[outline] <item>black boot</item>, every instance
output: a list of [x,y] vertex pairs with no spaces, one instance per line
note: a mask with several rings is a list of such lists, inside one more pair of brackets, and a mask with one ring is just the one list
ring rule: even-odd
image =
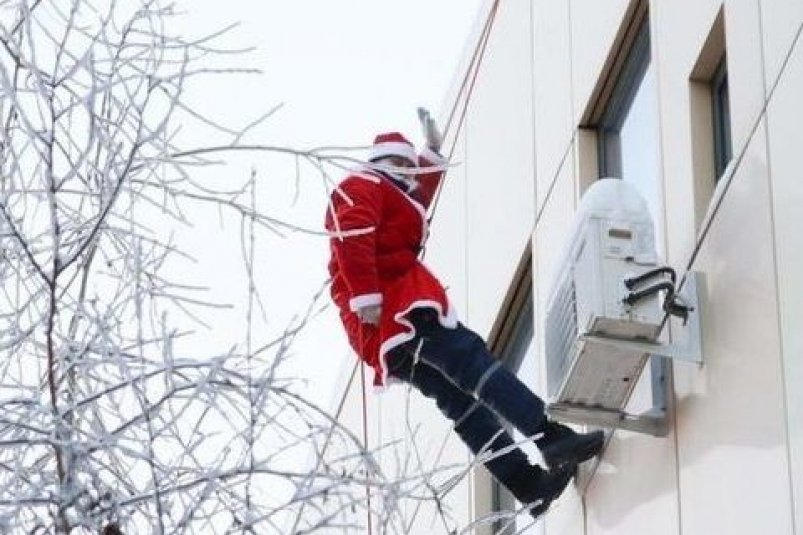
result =
[[551,421],[546,424],[543,436],[535,441],[542,454],[545,463],[552,471],[561,468],[573,468],[577,465],[592,458],[600,452],[604,444],[604,431],[595,431],[588,433],[577,433],[567,426]]
[[536,519],[546,512],[552,502],[558,498],[566,488],[574,475],[575,467],[568,467],[550,471],[546,471],[537,465],[528,465],[528,469],[521,471],[504,483],[516,499],[528,508],[531,515]]

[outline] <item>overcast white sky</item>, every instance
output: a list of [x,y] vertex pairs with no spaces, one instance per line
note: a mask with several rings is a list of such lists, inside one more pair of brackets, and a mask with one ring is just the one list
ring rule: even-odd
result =
[[[486,0],[225,0],[184,0],[180,7],[188,11],[186,35],[197,35],[237,21],[241,24],[222,42],[235,46],[255,46],[256,50],[245,56],[245,63],[263,70],[263,75],[208,78],[188,95],[191,100],[217,120],[233,126],[243,124],[279,103],[285,103],[283,109],[249,139],[254,142],[302,147],[328,145],[365,146],[377,132],[400,129],[416,141],[420,140],[415,108],[422,105],[441,115],[446,92],[457,77],[462,57],[470,51],[472,31],[481,13],[487,9]],[[268,311],[268,326],[265,334],[280,332],[294,313],[302,312],[326,276],[327,240],[305,235],[292,235],[285,239],[263,239],[258,242],[256,269]],[[254,155],[233,159],[230,165],[212,171],[217,178],[243,179],[253,166],[260,176],[259,198],[274,214],[306,227],[321,228],[326,199],[320,179],[308,172],[300,185],[299,201],[295,203],[294,163],[283,158]],[[320,402],[327,402],[335,396],[333,389],[342,370],[353,361],[334,311],[329,311],[295,347],[295,369],[310,380],[310,389]],[[236,247],[229,247],[237,229],[230,226],[221,230],[218,221],[209,217],[186,236],[217,299],[242,304],[241,261]],[[235,314],[216,319],[208,338],[224,347],[243,330],[242,317]]]

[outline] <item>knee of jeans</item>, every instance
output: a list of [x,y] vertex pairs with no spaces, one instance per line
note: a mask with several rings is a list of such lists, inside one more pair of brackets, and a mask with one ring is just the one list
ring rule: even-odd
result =
[[456,428],[460,425],[463,419],[468,416],[473,409],[473,399],[466,396],[453,395],[451,396],[441,396],[436,399],[436,403],[439,409],[446,417],[454,422]]

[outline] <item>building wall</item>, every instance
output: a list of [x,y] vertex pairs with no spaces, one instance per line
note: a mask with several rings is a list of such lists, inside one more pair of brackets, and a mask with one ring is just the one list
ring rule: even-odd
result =
[[[540,530],[548,535],[766,533],[783,535],[803,531],[803,328],[803,239],[799,234],[803,189],[799,171],[803,166],[803,42],[803,2],[796,0],[650,0],[651,55],[658,83],[662,211],[656,223],[664,228],[664,257],[682,274],[689,268],[706,275],[703,296],[704,366],[674,363],[674,413],[671,433],[662,439],[623,431],[615,432],[587,488],[571,488],[549,514]],[[466,117],[454,145],[456,162],[440,202],[426,260],[443,279],[464,321],[486,336],[492,329],[519,260],[528,242],[532,245],[537,367],[545,392],[543,326],[546,301],[581,193],[596,177],[596,134],[582,127],[610,64],[611,53],[638,0],[503,0],[500,6]],[[701,187],[699,122],[706,123],[694,101],[700,89],[692,80],[719,14],[724,21],[729,81],[733,155],[730,167],[718,184]],[[488,510],[486,479],[469,477],[449,497],[453,521],[460,526]],[[432,404],[415,400],[417,423],[436,434],[449,431]],[[384,399],[375,416],[384,440],[394,435],[387,424],[405,396]],[[453,440],[444,458],[455,461],[467,458],[463,446]],[[413,533],[436,533],[429,522]]]
[[[789,154],[802,108],[789,97],[801,88],[801,44],[792,52],[793,41],[803,19],[799,5],[744,0],[729,2],[650,2],[653,63],[657,69],[663,174],[664,222],[667,260],[682,272],[688,267],[706,274],[704,325],[705,366],[675,365],[676,422],[670,437],[658,439],[620,431],[614,435],[599,469],[585,493],[584,506],[576,499],[566,499],[548,516],[546,533],[750,533],[793,533],[800,520],[801,499],[800,454],[800,334],[790,326],[801,318],[799,299],[801,240],[792,238],[796,221],[788,209],[800,196],[800,186],[789,186],[795,165]],[[548,102],[536,103],[536,138],[543,132],[562,134],[563,144],[550,140],[536,145],[539,185],[546,184],[553,194],[537,197],[545,203],[544,218],[534,227],[538,298],[542,300],[555,257],[553,244],[562,240],[568,227],[564,215],[578,200],[569,193],[580,189],[589,177],[583,175],[583,153],[588,145],[576,130],[593,88],[604,71],[606,57],[630,4],[626,2],[570,2],[568,13],[548,1],[535,3],[534,25],[549,28],[549,34],[536,37],[536,95],[573,94],[572,106],[562,103],[559,114]],[[713,193],[710,228],[704,234],[694,216],[695,191],[689,78],[721,5],[725,19],[734,157],[732,178]],[[572,79],[562,92],[552,84],[556,76],[565,81],[566,58],[549,51],[560,40],[568,42]],[[777,138],[786,148],[772,149]],[[565,128],[570,113],[572,130]],[[776,123],[783,115],[786,127]],[[784,58],[792,51],[784,70]]]
[[[464,206],[463,220],[451,225],[446,206],[438,207],[428,260],[449,286],[453,283],[449,265],[440,260],[457,256],[462,264],[457,271],[463,271],[466,299],[459,314],[478,330],[489,330],[516,268],[516,261],[522,253],[534,221],[534,183],[532,62],[520,60],[529,57],[531,52],[530,5],[529,0],[508,0],[501,4],[472,93],[467,116],[459,130],[462,155],[452,157],[460,173],[450,173],[448,180],[454,190],[445,189],[441,202],[453,201]],[[446,149],[451,146],[453,137],[458,131],[456,126],[447,135]],[[452,186],[458,180],[463,184]]]

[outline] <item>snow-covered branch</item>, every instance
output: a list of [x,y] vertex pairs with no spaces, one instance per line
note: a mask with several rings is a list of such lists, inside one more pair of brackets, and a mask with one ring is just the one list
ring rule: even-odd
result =
[[[273,153],[289,158],[309,167],[328,192],[337,189],[331,174],[359,164],[346,147],[289,148],[251,141],[250,134],[279,109],[277,105],[239,128],[220,124],[185,99],[188,89],[208,76],[256,73],[255,69],[230,66],[228,58],[243,52],[216,45],[231,26],[201,37],[184,37],[169,30],[179,13],[162,0],[18,0],[0,3],[0,533],[285,533],[291,524],[300,534],[328,530],[359,531],[369,510],[388,533],[405,533],[404,521],[398,517],[398,501],[439,499],[432,477],[455,466],[429,469],[418,459],[398,473],[384,474],[375,457],[398,443],[366,450],[361,439],[325,410],[306,400],[284,369],[294,340],[322,308],[323,287],[299,317],[274,340],[261,333],[258,318],[268,305],[256,289],[255,259],[261,235],[326,234],[273,216],[257,203],[258,171],[218,189],[193,177],[198,168],[219,164],[234,153]],[[175,266],[190,255],[169,229],[192,223],[193,212],[211,207],[240,224],[242,295],[246,296],[244,330],[226,351],[197,347],[193,325],[205,325],[200,311],[227,309],[230,304],[215,302]],[[200,124],[220,135],[206,146],[187,146],[180,133],[184,124]]]

